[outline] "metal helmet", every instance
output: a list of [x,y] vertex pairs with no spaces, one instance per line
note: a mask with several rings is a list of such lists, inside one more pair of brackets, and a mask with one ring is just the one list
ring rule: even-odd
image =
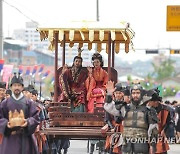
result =
[[130,89],[131,93],[132,91],[133,90],[138,90],[142,91],[143,89],[143,88],[140,84],[140,83],[136,84],[133,84]]
[[122,91],[123,89],[122,84],[120,83],[116,83],[115,87],[115,91]]

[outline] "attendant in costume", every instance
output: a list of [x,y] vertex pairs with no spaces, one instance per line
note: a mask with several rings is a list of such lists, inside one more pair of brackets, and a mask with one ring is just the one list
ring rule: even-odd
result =
[[50,92],[51,100],[52,101],[54,101],[54,92]]
[[61,101],[67,101],[71,103],[72,111],[73,112],[83,112],[85,111],[86,97],[86,93],[85,82],[87,78],[87,71],[82,68],[82,62],[83,60],[80,53],[83,50],[79,49],[79,53],[78,56],[74,57],[72,68],[67,68],[69,67],[65,66],[64,67],[61,74],[60,73],[59,81],[61,92],[62,92],[58,100]]
[[40,124],[38,126],[34,134],[35,134],[36,139],[37,141],[39,154],[40,153],[46,154],[48,149],[48,143],[46,135],[42,133],[40,133],[40,131],[47,127],[47,121],[49,118],[47,113],[43,104],[39,99],[38,101],[38,91],[34,89],[34,90],[31,91],[32,96],[31,98],[36,105],[39,111]]
[[[175,125],[177,137],[176,136],[177,140],[176,143],[180,143],[180,104],[177,103],[175,107],[176,116],[175,121]],[[176,100],[176,102],[177,102],[177,101]]]
[[128,105],[130,102],[130,86],[126,86],[124,90],[123,89],[124,96],[124,100]]
[[[4,82],[0,82],[0,103],[5,99],[6,85],[6,83]],[[0,145],[1,143],[3,138],[3,134],[0,133]],[[0,149],[1,151],[1,146]]]
[[24,86],[22,77],[19,74],[18,78],[15,74],[11,81],[11,85],[12,95],[11,97],[3,101],[0,105],[0,133],[3,134],[3,139],[1,144],[0,145],[0,153],[3,154],[36,154],[38,153],[33,133],[34,133],[35,130],[39,123],[39,113],[37,109],[35,104],[31,101],[25,98],[23,94],[22,95],[23,86]]
[[31,85],[28,85],[28,87],[24,87],[23,92],[24,96],[29,99],[31,99],[32,95],[32,93],[31,93],[34,89],[35,88]]
[[173,124],[173,119],[171,117],[169,106],[165,105],[161,103],[162,99],[159,95],[158,91],[152,90],[150,90],[148,94],[152,96],[152,99],[148,102],[148,106],[151,106],[155,108],[158,115],[159,122],[158,123],[158,128],[159,126],[158,132],[159,136],[158,141],[156,145],[156,154],[167,154],[168,149],[169,151],[169,146],[167,140],[165,132],[169,124],[170,126],[172,122]]
[[88,77],[86,81],[87,95],[88,106],[87,106],[89,114],[94,112],[94,104],[96,101],[98,107],[104,105],[98,105],[98,103],[104,103],[105,97],[105,92],[106,88],[105,86],[108,80],[108,73],[102,68],[103,66],[103,60],[102,56],[98,53],[94,53],[92,57],[92,62],[94,67],[92,68],[88,67]]
[[[104,108],[109,116],[105,116],[106,120],[107,125],[108,123],[109,129],[113,132],[123,132],[123,126],[122,124],[123,118],[125,115],[125,111],[127,107],[126,101],[125,103],[124,100],[124,89],[121,84],[122,83],[117,83],[114,89],[114,84],[112,81],[108,81],[107,86],[106,84],[107,92],[106,99],[105,101]],[[121,153],[121,148],[119,144],[118,146],[118,143],[111,142],[114,141],[116,141],[116,138],[121,138],[121,136],[116,134],[117,135],[113,134],[111,136],[107,136],[106,140],[105,149],[109,150],[109,153],[112,154],[117,154]]]
[[5,97],[6,99],[11,97],[12,93],[13,92],[9,89],[7,89],[5,94],[6,96]]
[[5,99],[6,89],[6,83],[4,82],[0,82],[0,102],[1,102]]

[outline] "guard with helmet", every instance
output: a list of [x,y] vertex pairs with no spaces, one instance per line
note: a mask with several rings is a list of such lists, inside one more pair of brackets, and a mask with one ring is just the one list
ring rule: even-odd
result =
[[146,105],[143,101],[142,99],[144,94],[144,91],[140,83],[133,83],[133,84],[130,90],[130,94],[131,100],[130,105],[128,109],[126,112],[124,119],[124,123],[123,138],[124,140],[122,148],[122,152],[125,154],[133,154],[131,153],[140,154],[145,154],[149,153],[149,150],[151,146],[151,144],[149,144],[148,140],[151,136],[154,129],[158,130],[157,129],[157,126],[158,120],[156,111],[151,108],[146,107]]

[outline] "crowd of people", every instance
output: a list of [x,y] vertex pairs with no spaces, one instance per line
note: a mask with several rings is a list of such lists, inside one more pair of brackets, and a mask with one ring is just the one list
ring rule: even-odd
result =
[[123,88],[120,83],[116,84],[114,89],[113,83],[110,80],[107,85],[107,94],[105,103],[104,107],[107,116],[106,121],[110,130],[114,132],[121,132],[122,136],[115,137],[118,138],[122,138],[123,141],[121,142],[114,143],[113,136],[108,136],[106,140],[106,144],[105,149],[112,154],[121,153],[129,153],[127,154],[136,153],[143,153],[145,154],[150,152],[160,154],[166,154],[169,149],[169,144],[179,143],[180,136],[179,135],[179,123],[180,121],[179,116],[180,112],[179,111],[180,105],[176,100],[171,103],[168,101],[163,102],[161,96],[160,98],[158,89],[145,90],[139,83],[133,83],[129,90],[130,101],[125,101],[124,97],[128,88]]
[[[87,69],[83,69],[82,64],[83,60],[80,54],[74,58],[72,67],[64,66],[59,77],[59,82],[60,92],[58,98],[58,102],[65,101],[70,103],[72,112],[86,112],[94,114],[94,105],[96,102],[96,106],[104,108],[105,112],[105,120],[106,125],[101,129],[112,133],[107,136],[105,141],[90,140],[90,154],[93,154],[95,149],[95,145],[102,143],[99,148],[101,148],[100,153],[121,154],[119,153],[130,154],[146,153],[166,154],[169,149],[169,143],[180,143],[180,106],[177,101],[170,102],[168,101],[163,102],[158,89],[145,90],[138,81],[134,82],[129,86],[123,87],[121,83],[114,84],[114,81],[108,81],[108,74],[103,68],[103,58],[98,52],[92,55],[92,61],[93,67],[87,67]],[[15,74],[10,83],[10,89],[6,89],[6,83],[0,81],[0,153],[3,154],[47,154],[50,148],[47,136],[40,132],[48,126],[48,109],[50,104],[54,99],[54,93],[51,91],[51,98],[45,99],[43,102],[38,99],[38,91],[31,85],[24,87],[23,79],[19,74]],[[54,154],[67,154],[70,146],[70,142],[68,138],[55,140],[51,146],[51,152]],[[80,48],[78,53],[81,53]]]

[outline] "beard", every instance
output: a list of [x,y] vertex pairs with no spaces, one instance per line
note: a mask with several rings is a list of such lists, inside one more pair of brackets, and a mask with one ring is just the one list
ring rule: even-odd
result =
[[136,99],[132,98],[132,101],[134,105],[138,105],[140,103],[141,99],[142,98],[134,98]]
[[16,96],[19,96],[21,92],[19,89],[16,89],[14,92],[15,97]]

